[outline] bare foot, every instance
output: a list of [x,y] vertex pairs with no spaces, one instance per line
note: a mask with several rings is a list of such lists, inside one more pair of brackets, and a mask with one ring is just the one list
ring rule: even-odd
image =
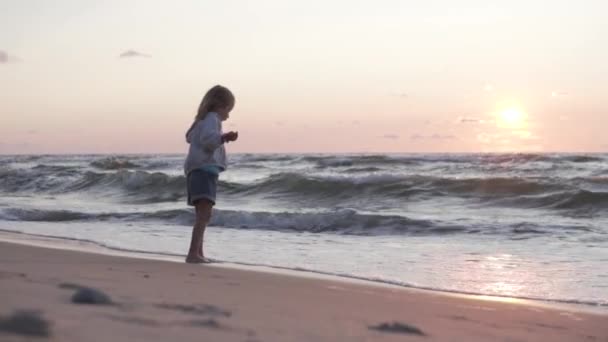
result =
[[204,258],[197,255],[191,256],[192,255],[188,255],[185,260],[186,263],[190,263],[194,264],[203,263],[207,262],[207,259]]

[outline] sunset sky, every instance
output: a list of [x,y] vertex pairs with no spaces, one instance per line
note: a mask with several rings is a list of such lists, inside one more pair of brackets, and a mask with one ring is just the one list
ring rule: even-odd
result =
[[206,90],[217,83],[227,86],[236,94],[237,104],[223,130],[239,130],[240,140],[229,146],[229,152],[525,152],[536,151],[593,152],[608,151],[608,104],[605,99],[608,86],[608,1],[513,0],[509,1],[467,0],[460,1],[354,0],[164,1],[0,0],[0,153],[185,153],[184,135]]

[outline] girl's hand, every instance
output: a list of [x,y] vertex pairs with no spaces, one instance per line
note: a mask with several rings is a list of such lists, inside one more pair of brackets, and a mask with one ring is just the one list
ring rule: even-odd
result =
[[228,142],[236,141],[238,138],[238,132],[233,131],[229,131],[231,132],[225,133],[222,136],[222,141],[227,143]]

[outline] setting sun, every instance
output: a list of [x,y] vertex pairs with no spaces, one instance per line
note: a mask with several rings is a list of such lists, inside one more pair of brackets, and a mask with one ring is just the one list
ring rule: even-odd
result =
[[514,107],[509,107],[499,112],[499,116],[501,123],[511,127],[524,125],[525,114],[518,108]]

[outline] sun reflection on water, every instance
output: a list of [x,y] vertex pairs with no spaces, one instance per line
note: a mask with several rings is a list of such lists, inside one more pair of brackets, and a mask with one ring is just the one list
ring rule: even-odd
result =
[[[526,285],[529,281],[529,270],[525,270],[520,267],[522,262],[518,257],[510,254],[495,254],[486,256],[477,263],[475,268],[469,269],[471,276],[480,279],[484,279],[480,285],[479,289],[483,293],[500,296],[519,297],[526,293]],[[516,302],[517,300],[509,298],[501,298],[500,301]]]

